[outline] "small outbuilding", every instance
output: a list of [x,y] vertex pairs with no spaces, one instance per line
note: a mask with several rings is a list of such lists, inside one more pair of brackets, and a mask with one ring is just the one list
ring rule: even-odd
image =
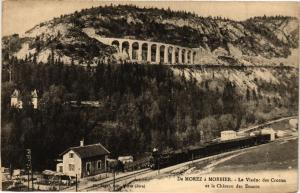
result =
[[276,135],[278,138],[283,137],[287,135],[287,132],[280,130],[278,130],[276,134]]
[[276,131],[275,133],[274,129],[267,127],[266,127],[261,130],[261,134],[270,134],[270,140],[273,141],[275,140]]
[[119,156],[118,159],[120,161],[124,164],[133,162],[133,156]]
[[62,163],[58,163],[56,166],[56,172],[63,172],[63,163],[61,162]]
[[236,131],[230,130],[225,130],[227,131],[222,131],[221,134],[221,141],[223,141],[235,139],[237,138],[237,134]]

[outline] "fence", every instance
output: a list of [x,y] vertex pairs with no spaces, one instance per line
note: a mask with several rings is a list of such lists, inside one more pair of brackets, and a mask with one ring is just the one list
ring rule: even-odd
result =
[[34,182],[34,188],[35,190],[50,191],[58,191],[74,186],[75,182],[75,179],[65,176],[50,176],[40,175]]

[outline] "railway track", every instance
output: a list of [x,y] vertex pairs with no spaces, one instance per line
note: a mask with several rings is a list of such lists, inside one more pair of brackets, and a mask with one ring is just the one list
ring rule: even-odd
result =
[[[154,171],[149,168],[142,170],[118,177],[114,179],[112,178],[103,181],[89,186],[81,189],[79,187],[79,191],[96,191],[102,188],[107,189],[107,188],[111,188],[111,186],[114,182],[116,184],[125,181],[125,185],[136,179],[136,177],[149,173],[152,171]],[[242,129],[239,131],[248,132],[256,129],[260,129],[263,125],[264,126],[278,122],[293,118],[298,118],[295,116],[291,116],[289,117],[285,117],[267,122],[262,124]],[[203,161],[207,159],[217,158],[217,157],[226,155],[232,153],[243,151],[246,149],[256,148],[255,147],[251,147],[249,148],[241,149],[224,153],[217,155],[211,156],[204,158],[194,160],[194,162]],[[193,162],[189,161],[181,164],[176,165],[178,166],[183,164],[187,165]],[[124,184],[120,186],[118,186],[115,190],[115,191],[119,190]],[[172,166],[168,168],[173,168]]]
[[[214,155],[202,158],[196,159],[195,160],[182,163],[167,167],[160,170],[161,173],[166,173],[177,169],[186,166],[197,163],[203,162],[203,163],[207,162],[211,162],[213,160],[219,159],[224,157],[234,155],[234,154],[253,149],[263,146],[268,144],[261,144],[261,145],[244,148],[222,153],[217,155]],[[136,179],[136,177],[152,172],[154,172],[156,176],[157,170],[152,170],[149,168],[143,170],[123,176],[116,178],[115,179],[115,184],[119,183],[120,182],[125,181],[125,183],[116,187],[114,191],[118,191],[122,189],[124,185],[128,184]],[[109,180],[99,183],[99,184],[88,187],[87,188],[79,189],[79,191],[99,191],[100,188],[107,188],[111,187],[114,181],[113,179],[109,179]],[[271,143],[287,140],[285,139],[293,139],[299,137],[297,136],[292,136],[290,137],[286,137],[279,139],[278,139]]]
[[146,168],[148,169],[141,170],[137,172],[136,172],[126,175],[113,179],[110,179],[108,180],[95,185],[90,186],[92,187],[83,188],[85,189],[80,189],[80,191],[91,191],[96,190],[100,188],[105,188],[110,187],[111,184],[115,183],[115,184],[119,182],[125,181],[129,180],[128,181],[132,179],[132,180],[139,175],[145,174],[152,171],[150,168]]

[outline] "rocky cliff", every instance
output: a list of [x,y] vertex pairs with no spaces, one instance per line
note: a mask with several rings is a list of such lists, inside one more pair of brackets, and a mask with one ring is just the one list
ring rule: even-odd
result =
[[86,9],[67,15],[62,15],[49,21],[38,24],[24,34],[17,34],[2,38],[4,59],[9,53],[19,58],[31,57],[40,62],[47,62],[51,54],[58,60],[62,60],[64,63],[69,64],[73,62],[76,64],[96,64],[104,58],[111,58],[112,54],[115,50],[90,37],[86,34],[84,29],[90,28],[94,29],[97,35],[105,37],[123,37],[135,39],[161,42],[196,48],[200,50],[195,63],[202,64],[243,65],[290,65],[297,66],[298,62],[299,33],[298,18],[282,16],[268,17],[257,17],[242,21],[234,21],[229,19],[217,17],[201,17],[191,13],[153,8],[149,9],[125,5],[119,6],[111,6]]

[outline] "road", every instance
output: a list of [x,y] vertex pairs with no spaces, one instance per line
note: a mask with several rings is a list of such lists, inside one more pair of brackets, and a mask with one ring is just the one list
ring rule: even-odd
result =
[[290,119],[298,119],[298,116],[292,116],[288,117],[285,117],[270,121],[267,122],[259,125],[253,126],[246,128],[242,128],[238,131],[246,132],[250,132],[248,131],[259,129],[261,127],[267,126],[271,124],[279,122]]

